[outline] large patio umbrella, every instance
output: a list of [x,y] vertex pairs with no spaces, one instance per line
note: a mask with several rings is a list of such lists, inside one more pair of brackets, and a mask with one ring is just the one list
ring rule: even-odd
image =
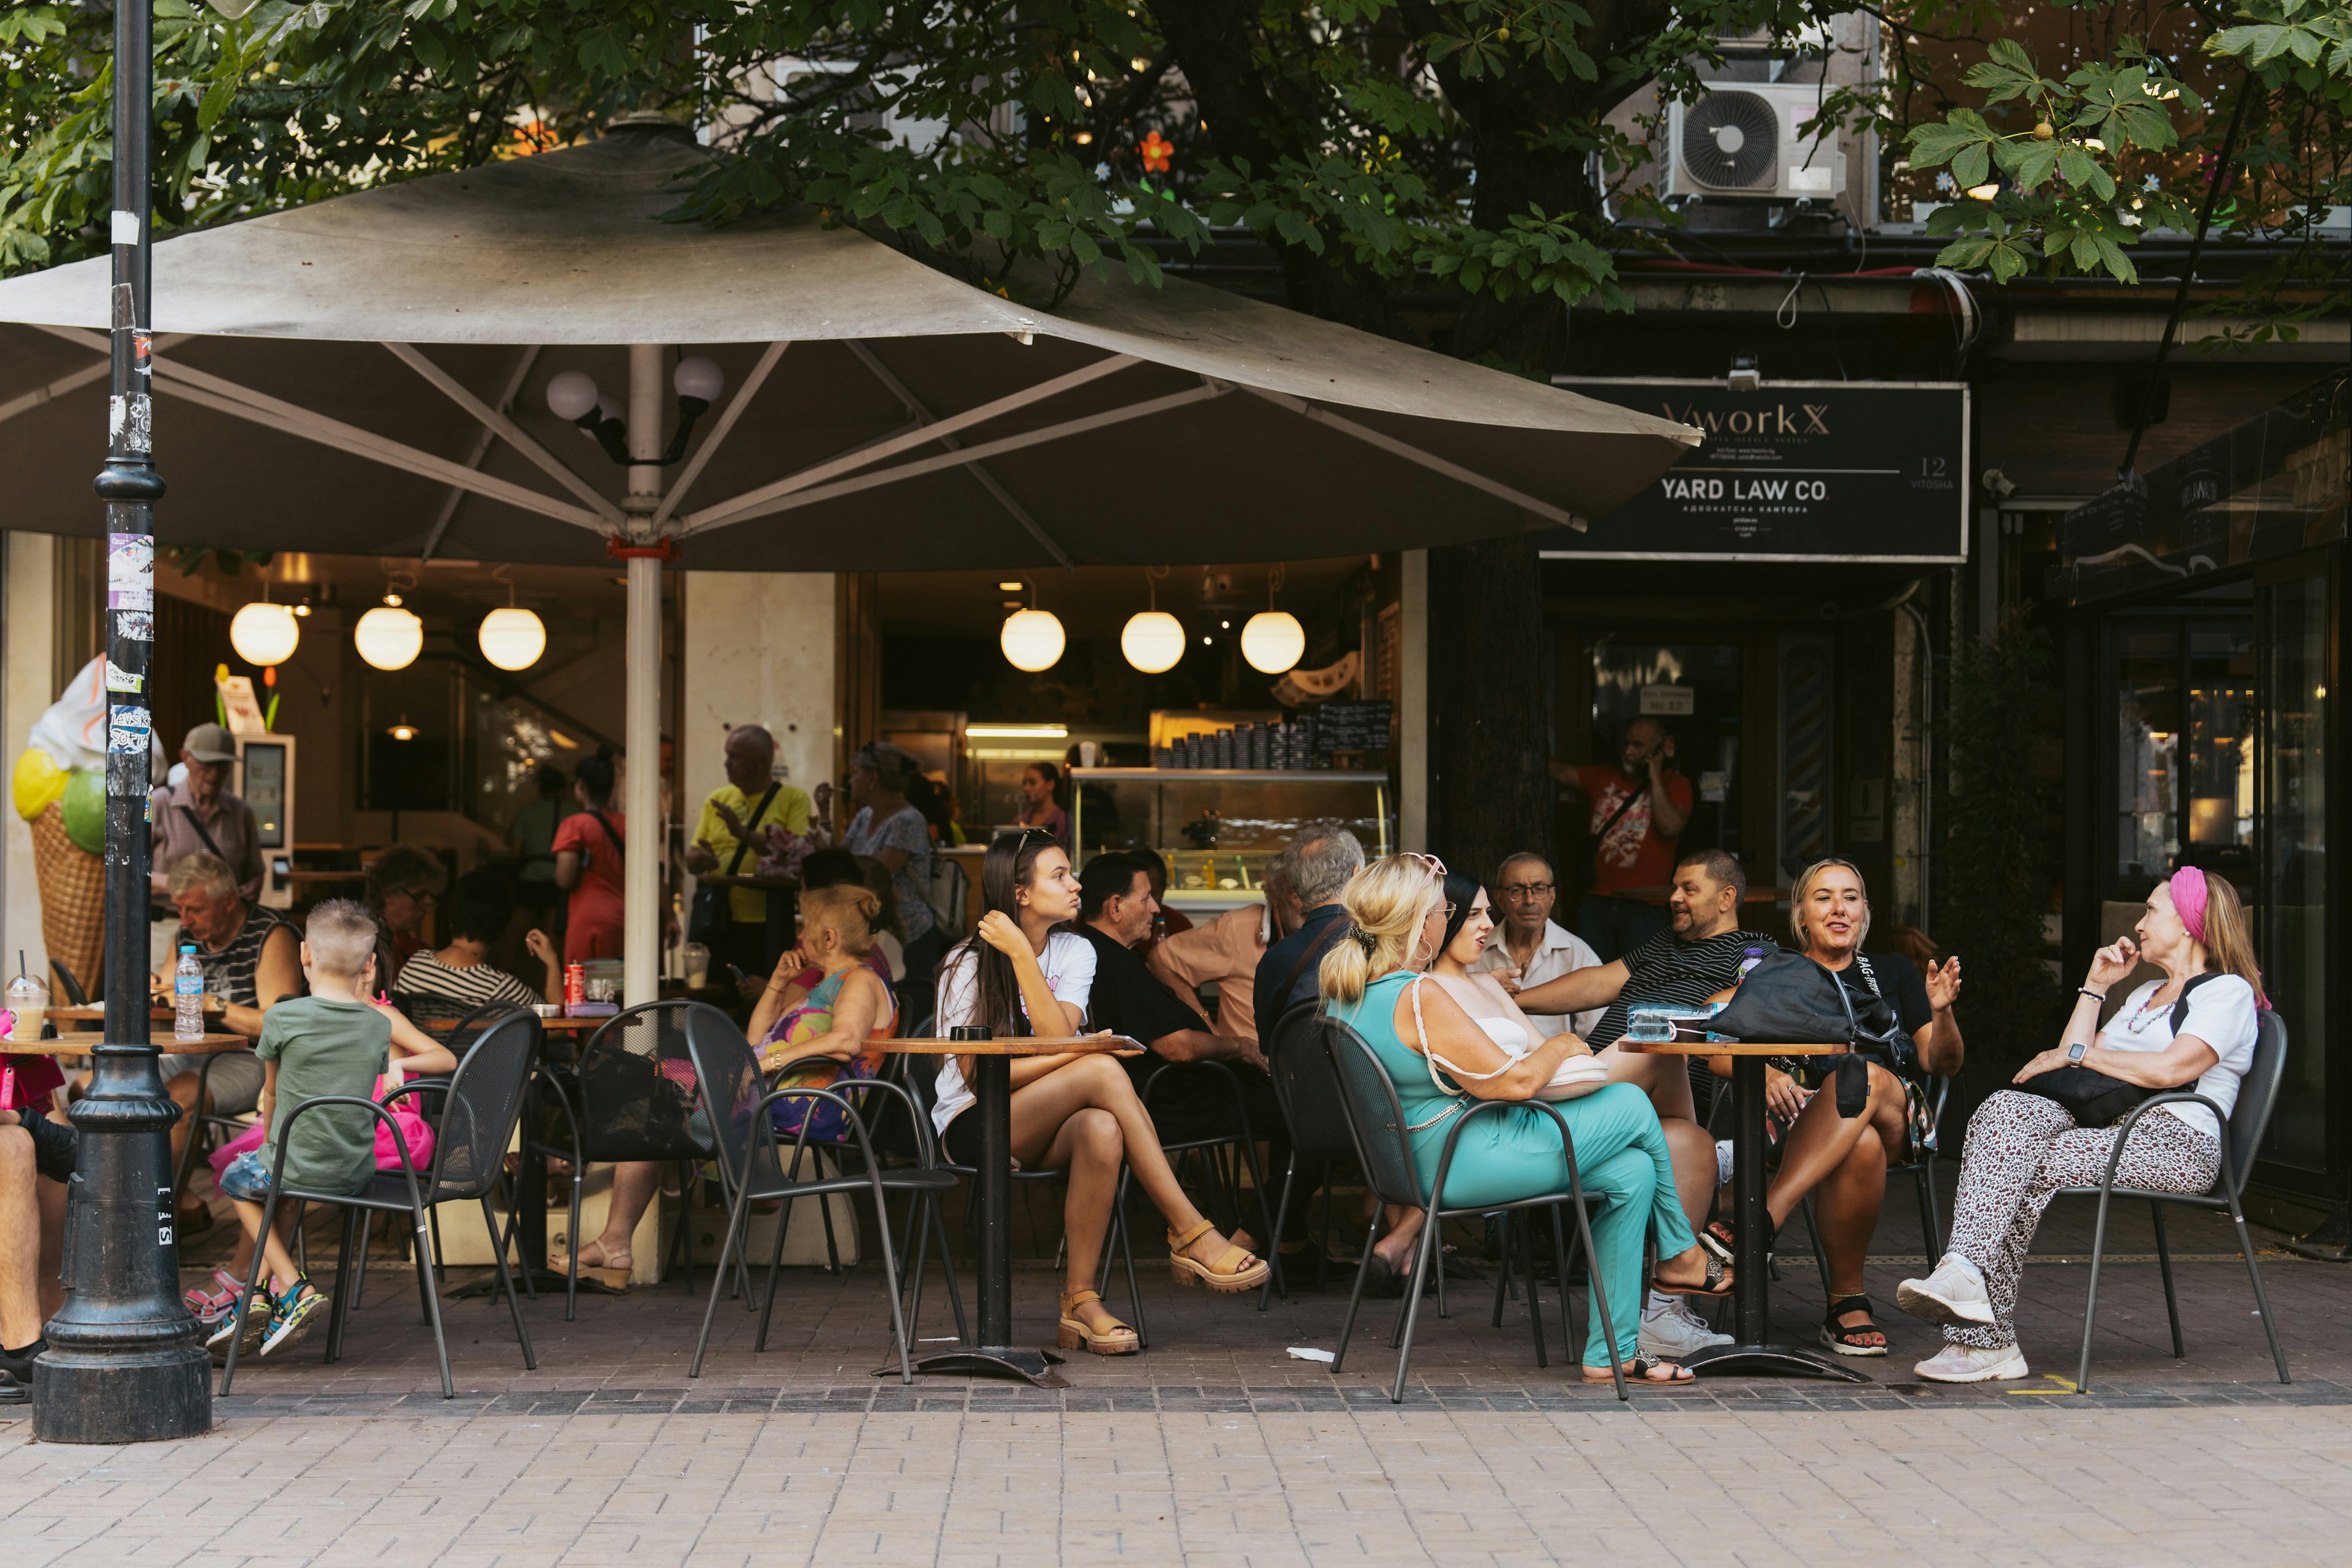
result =
[[[1086,276],[1060,300],[1042,268],[1018,268],[992,293],[810,212],[765,216],[719,229],[663,220],[702,151],[678,135],[647,128],[561,152],[369,191],[160,243],[153,251],[162,542],[583,563],[667,538],[697,569],[825,571],[1255,561],[1427,546],[1559,526],[1613,510],[1698,442],[1692,429],[1176,279],[1158,288]],[[95,535],[104,525],[89,489],[105,413],[107,263],[102,258],[1,282],[0,440],[9,527]],[[659,558],[629,559],[628,751],[656,750]],[[656,985],[656,863],[629,858],[625,996],[650,1000]],[[692,440],[669,462],[669,357],[681,351],[716,360],[726,381]],[[626,464],[548,409],[547,382],[572,370],[595,378]],[[628,809],[648,822],[658,811],[655,769],[631,768]]]

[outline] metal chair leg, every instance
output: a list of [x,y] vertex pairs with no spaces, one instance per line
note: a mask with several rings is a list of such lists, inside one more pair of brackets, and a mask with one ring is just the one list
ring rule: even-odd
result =
[[1518,1226],[1522,1254],[1528,1283],[1528,1297],[1531,1329],[1538,1370],[1549,1366],[1540,1314],[1540,1300],[1536,1276],[1536,1262],[1534,1246],[1534,1226],[1530,1224]]
[[[425,1300],[428,1324],[435,1339],[436,1358],[445,1400],[454,1398],[454,1382],[450,1371],[445,1329],[438,1309],[438,1293],[432,1289],[433,1257],[428,1242],[430,1232],[429,1219],[422,1209],[412,1207],[411,1213],[415,1269],[421,1293]],[[489,1234],[498,1234],[494,1216],[488,1212],[486,1204],[484,1219]],[[511,1295],[511,1279],[505,1277],[503,1253],[496,1254],[501,1275]]]
[[331,1308],[322,1363],[331,1365],[339,1360],[344,1323],[352,1296],[352,1262],[354,1224],[366,1211],[346,1208],[342,1217],[337,1265],[335,1291]]
[[1570,1255],[1564,1242],[1559,1204],[1548,1206],[1555,1249],[1555,1258],[1561,1307],[1564,1360],[1573,1364],[1575,1353],[1572,1339],[1572,1317],[1570,1301]]
[[2233,1196],[2231,1212],[2257,1303],[2257,1309],[2264,1327],[2280,1381],[2283,1384],[2291,1383],[2273,1314],[2241,1207]]
[[1420,1300],[1428,1269],[1437,1268],[1441,1292],[1443,1282],[1441,1216],[1433,1200],[1425,1218],[1401,1323],[1398,1363],[1391,1402],[1401,1405],[1409,1366],[1412,1338],[1417,1323]]
[[2095,1321],[2096,1305],[2111,1190],[2102,1187],[2095,1223],[2093,1252],[2084,1321],[2084,1334],[2079,1361],[2075,1392],[2082,1394],[2089,1392],[2088,1373]]
[[[520,1309],[520,1298],[512,1274],[502,1253],[494,1258],[500,1286],[508,1302],[511,1319],[522,1353],[527,1372],[536,1369],[535,1354]],[[486,1232],[496,1233],[496,1216],[486,1193],[480,1199]],[[425,1247],[427,1228],[424,1215],[419,1215],[418,1241],[420,1248]]]
[[[1283,1230],[1286,1224],[1288,1208],[1297,1165],[1297,1155],[1294,1150],[1288,1158],[1272,1222],[1274,1228],[1274,1245],[1278,1260]],[[1274,1271],[1270,1271],[1268,1279],[1260,1290],[1260,1310],[1266,1310],[1276,1281]],[[1284,1292],[1286,1300],[1286,1287]]]
[[723,1237],[721,1251],[688,1373],[690,1378],[699,1378],[719,1299],[725,1287],[728,1269],[748,1217],[748,1184],[737,1191]]
[[1512,1250],[1512,1225],[1515,1215],[1510,1210],[1496,1216],[1498,1262],[1490,1327],[1501,1328],[1507,1292],[1514,1279],[1514,1261]]
[[2151,1198],[2149,1203],[2158,1253],[2162,1275],[2175,1359],[2185,1359],[2185,1349],[2161,1202]]
[[1377,1205],[1373,1216],[1366,1230],[1356,1276],[1348,1308],[1344,1316],[1331,1368],[1335,1375],[1340,1373],[1362,1298],[1363,1289],[1377,1235],[1380,1215]]

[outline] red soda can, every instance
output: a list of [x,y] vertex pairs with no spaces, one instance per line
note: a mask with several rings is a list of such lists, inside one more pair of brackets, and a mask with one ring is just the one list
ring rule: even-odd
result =
[[580,963],[572,963],[565,965],[563,973],[563,999],[567,1012],[585,1002],[584,965]]

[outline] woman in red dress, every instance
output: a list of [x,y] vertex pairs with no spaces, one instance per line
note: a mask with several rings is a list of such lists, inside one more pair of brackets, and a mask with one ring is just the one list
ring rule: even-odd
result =
[[568,921],[562,953],[565,964],[622,955],[624,911],[623,893],[625,816],[612,807],[616,772],[609,754],[602,752],[578,763],[572,788],[582,809],[560,823],[551,847],[556,857],[555,881],[568,892]]

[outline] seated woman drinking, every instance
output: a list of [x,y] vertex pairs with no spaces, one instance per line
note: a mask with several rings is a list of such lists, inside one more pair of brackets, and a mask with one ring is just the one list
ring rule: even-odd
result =
[[[1905,1310],[1944,1326],[1945,1350],[1914,1368],[1924,1379],[1958,1384],[2029,1376],[2013,1326],[2019,1283],[2031,1239],[2053,1192],[2063,1186],[2099,1184],[2116,1146],[2117,1126],[2082,1126],[2063,1103],[2031,1089],[2034,1080],[2063,1067],[2078,1066],[2153,1092],[2191,1088],[2229,1113],[2253,1058],[2260,1010],[2266,1008],[2245,911],[2231,883],[2186,867],[2151,891],[2135,933],[2096,952],[2058,1046],[2026,1063],[2012,1081],[2024,1087],[1993,1093],[1970,1119],[1948,1251],[1931,1275],[1902,1282],[1896,1301]],[[2196,1194],[2210,1190],[2220,1170],[2221,1126],[2211,1109],[2187,1102],[2155,1108],[2134,1125],[2115,1177],[2118,1186]],[[2145,959],[2166,973],[2133,991],[2104,1030],[2097,1021],[2108,991]]]
[[[1104,1308],[1094,1285],[1122,1163],[1167,1221],[1171,1269],[1179,1284],[1200,1282],[1226,1294],[1252,1289],[1266,1280],[1269,1266],[1223,1237],[1194,1207],[1173,1173],[1128,1074],[1115,1057],[1101,1053],[1073,1053],[1012,1059],[1011,1150],[1021,1169],[1066,1171],[1066,1287],[1060,1297],[1059,1347],[1108,1355],[1135,1352],[1138,1335]],[[984,1024],[998,1037],[1081,1034],[1095,971],[1095,949],[1076,935],[1054,929],[1079,913],[1080,890],[1066,854],[1047,832],[1031,830],[998,837],[983,858],[981,879],[985,911],[975,932],[943,959],[937,978],[936,1030]],[[933,1119],[949,1160],[969,1167],[980,1159],[980,1118],[972,1116],[971,1057],[942,1058]]]
[[[1351,882],[1341,898],[1354,930],[1322,958],[1318,978],[1328,1015],[1349,1026],[1371,1047],[1396,1087],[1422,1186],[1430,1187],[1454,1118],[1475,1100],[1528,1101],[1551,1086],[1570,1057],[1589,1054],[1576,1036],[1562,1033],[1517,1056],[1505,1049],[1443,984],[1429,984],[1421,968],[1441,951],[1448,915],[1442,864],[1430,857],[1407,853],[1375,862]],[[1615,1321],[1605,1321],[1594,1296],[1582,1372],[1587,1381],[1610,1381],[1612,1357],[1628,1376],[1657,1384],[1691,1381],[1687,1367],[1638,1352],[1638,1325],[1644,1289],[1640,1269],[1646,1238],[1654,1235],[1661,1261],[1651,1287],[1682,1294],[1727,1295],[1732,1279],[1722,1262],[1699,1247],[1681,1209],[1665,1138],[1647,1096],[1631,1084],[1611,1084],[1557,1106],[1575,1142],[1583,1188],[1604,1201],[1592,1224],[1594,1259]],[[1500,1204],[1569,1188],[1567,1156],[1551,1115],[1530,1106],[1475,1119],[1458,1141],[1441,1204],[1447,1208]]]
[[1817,1193],[1816,1218],[1831,1292],[1820,1341],[1842,1356],[1885,1356],[1887,1338],[1875,1325],[1864,1287],[1864,1264],[1882,1205],[1888,1167],[1914,1162],[1933,1136],[1928,1077],[1957,1073],[1966,1049],[1952,1008],[1961,982],[1958,957],[1932,964],[1925,977],[1906,958],[1864,956],[1859,950],[1871,927],[1871,910],[1862,875],[1850,862],[1832,857],[1808,867],[1792,886],[1790,921],[1796,949],[1835,975],[1857,1005],[1882,997],[1891,1005],[1908,1049],[1859,1051],[1851,1057],[1826,1058],[1817,1092],[1806,1089],[1782,1067],[1816,1070],[1798,1058],[1766,1068],[1768,1107],[1789,1129],[1765,1204],[1776,1231],[1809,1193]]

